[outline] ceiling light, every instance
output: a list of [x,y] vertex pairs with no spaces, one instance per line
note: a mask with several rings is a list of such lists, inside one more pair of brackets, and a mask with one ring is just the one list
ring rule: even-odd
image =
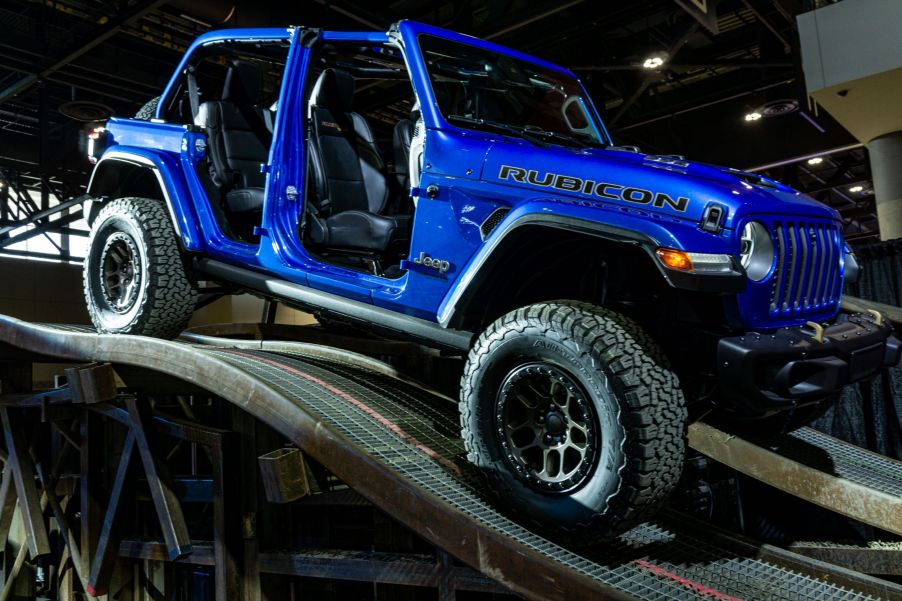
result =
[[745,121],[750,122],[759,120],[762,118],[762,114],[757,111],[753,111],[746,114],[744,118]]
[[821,157],[815,157],[808,159],[807,163],[810,165],[817,165],[823,162],[824,159]]
[[664,64],[664,58],[659,55],[652,55],[645,59],[642,65],[644,69],[656,69],[660,67]]
[[852,193],[859,193],[863,191],[864,187],[861,185],[856,185],[849,188],[848,191]]

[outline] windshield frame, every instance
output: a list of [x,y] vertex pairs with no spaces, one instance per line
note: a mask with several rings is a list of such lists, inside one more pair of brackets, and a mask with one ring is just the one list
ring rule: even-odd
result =
[[[426,60],[420,41],[421,36],[430,36],[473,47],[478,50],[498,53],[514,59],[526,62],[539,68],[553,71],[563,77],[571,79],[578,87],[585,112],[591,126],[598,134],[597,146],[613,145],[613,141],[590,96],[584,85],[572,71],[544,60],[500,45],[427,25],[408,21],[401,23],[401,31],[409,35],[415,43],[415,52],[410,54],[416,63],[416,68],[423,84],[421,93],[428,101],[421,107],[426,128],[448,131],[473,132],[492,137],[500,136],[520,140],[525,139],[515,134],[459,125],[451,121],[439,108]],[[561,144],[549,138],[549,144]]]

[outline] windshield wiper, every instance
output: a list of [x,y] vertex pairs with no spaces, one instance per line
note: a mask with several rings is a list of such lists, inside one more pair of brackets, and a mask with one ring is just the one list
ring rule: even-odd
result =
[[447,120],[488,127],[520,137],[540,146],[547,147],[549,139],[564,141],[582,148],[588,147],[592,144],[579,138],[558,132],[545,130],[535,126],[518,126],[490,120],[480,119],[459,115],[450,115]]
[[528,129],[522,128],[499,122],[488,120],[475,118],[459,115],[451,115],[446,118],[450,121],[455,121],[471,125],[475,125],[493,128],[497,130],[526,140],[538,146],[546,147],[549,146],[548,142],[532,134]]
[[565,141],[570,142],[584,148],[590,146],[589,143],[576,137],[554,131],[547,131],[535,126],[524,126],[525,130],[548,138],[552,138]]

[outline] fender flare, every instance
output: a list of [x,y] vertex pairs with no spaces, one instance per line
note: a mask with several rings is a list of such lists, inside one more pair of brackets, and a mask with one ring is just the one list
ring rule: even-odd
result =
[[[616,225],[583,217],[530,210],[518,210],[514,209],[505,219],[468,264],[439,307],[437,318],[441,326],[448,327],[452,325],[462,299],[475,289],[474,282],[482,269],[489,265],[495,253],[512,233],[526,226],[535,226],[568,230],[579,234],[592,236],[604,241],[634,246],[644,251],[667,284],[672,288],[725,294],[742,292],[746,279],[744,270],[734,258],[735,273],[724,275],[703,275],[670,270],[664,267],[657,258],[656,250],[663,246],[685,250],[693,250],[692,244],[685,245],[678,242],[679,238],[662,225],[638,216],[618,216],[617,220],[624,225]],[[705,234],[691,225],[674,223],[668,225],[691,233],[690,240]],[[724,252],[729,253],[729,249],[724,248]]]
[[90,226],[105,202],[112,199],[111,190],[104,178],[116,170],[129,169],[145,170],[153,175],[159,191],[158,199],[166,205],[177,236],[185,250],[198,251],[202,249],[200,232],[193,209],[189,191],[175,162],[170,158],[155,152],[134,148],[124,148],[116,146],[106,151],[100,159],[92,172],[87,189],[91,199],[85,203],[84,215]]

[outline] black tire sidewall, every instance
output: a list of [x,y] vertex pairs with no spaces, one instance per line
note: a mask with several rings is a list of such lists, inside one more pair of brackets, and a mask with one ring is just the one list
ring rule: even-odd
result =
[[[86,285],[90,296],[89,309],[94,314],[95,322],[99,329],[106,332],[114,332],[127,331],[141,320],[145,308],[150,280],[148,253],[148,244],[142,227],[132,215],[125,211],[109,211],[100,215],[94,226],[95,232],[92,237],[86,261]],[[138,252],[141,272],[140,286],[132,307],[125,313],[120,314],[108,307],[104,297],[101,272],[102,268],[101,260],[104,248],[109,238],[120,231],[131,238]]]
[[[606,504],[618,492],[622,481],[620,471],[625,462],[624,447],[625,431],[619,420],[620,410],[617,387],[617,379],[604,362],[592,357],[590,349],[550,328],[528,327],[523,331],[491,344],[480,363],[479,373],[466,400],[470,407],[471,423],[467,425],[476,435],[477,444],[481,446],[477,464],[500,489],[506,501],[525,515],[539,515],[571,525],[590,521],[607,510]],[[507,374],[517,366],[529,363],[546,363],[562,369],[576,381],[588,395],[595,413],[598,444],[594,464],[586,478],[576,489],[568,492],[543,492],[522,481],[512,471],[503,453],[494,415],[498,390]]]
[[159,95],[147,101],[136,113],[134,119],[149,121],[155,116],[159,103],[160,99]]

